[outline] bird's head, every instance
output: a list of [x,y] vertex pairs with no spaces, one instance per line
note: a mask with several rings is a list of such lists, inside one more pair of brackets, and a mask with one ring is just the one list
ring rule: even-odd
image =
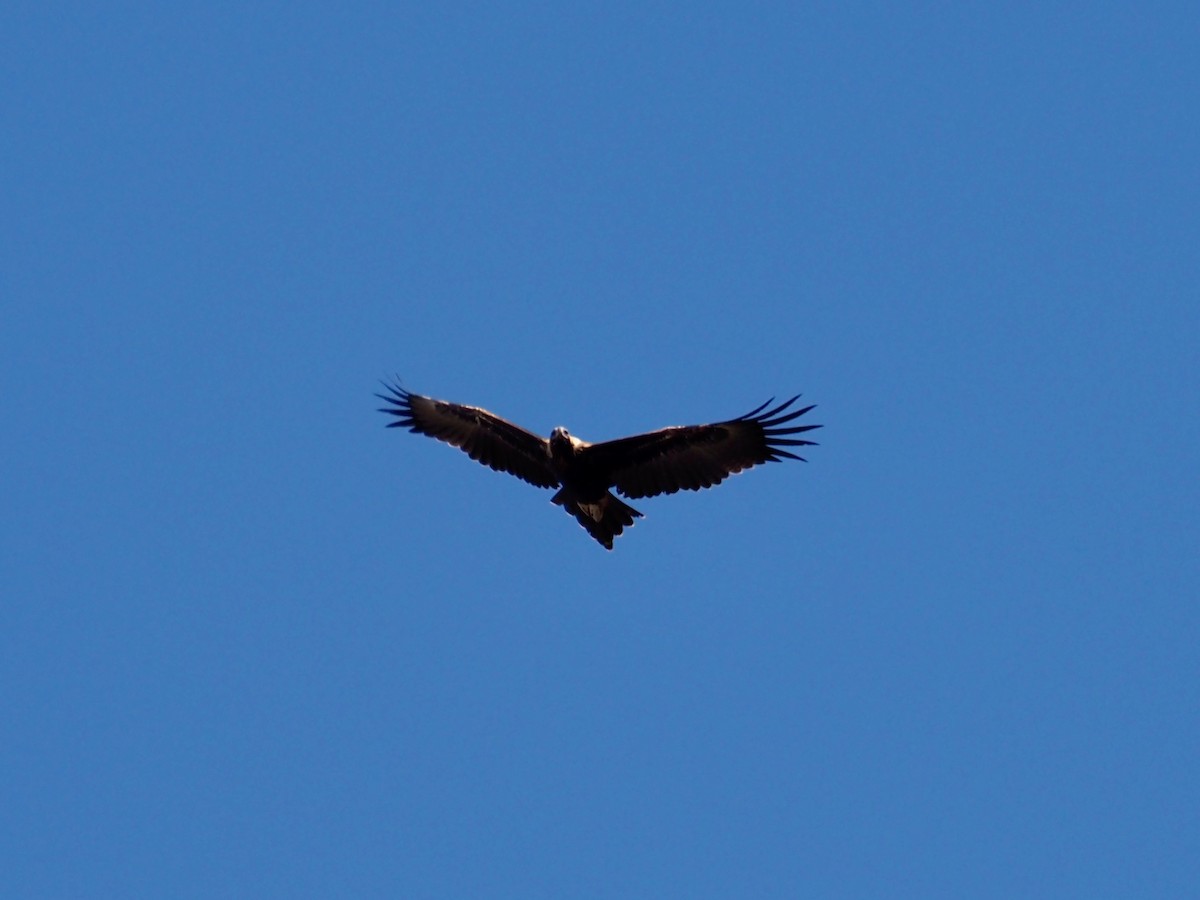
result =
[[551,433],[549,442],[552,455],[558,458],[568,458],[573,454],[574,444],[574,440],[566,428],[560,426],[554,428]]

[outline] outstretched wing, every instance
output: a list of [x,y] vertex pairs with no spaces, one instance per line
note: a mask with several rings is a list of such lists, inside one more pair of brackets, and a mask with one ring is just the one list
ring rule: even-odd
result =
[[681,489],[698,490],[716,485],[729,476],[761,463],[802,458],[783,447],[814,445],[814,442],[793,436],[822,427],[811,425],[780,427],[815,408],[810,406],[788,412],[788,408],[798,399],[799,395],[767,411],[771,400],[739,418],[714,424],[670,427],[649,433],[591,445],[581,452],[581,456],[606,476],[619,492],[630,499],[672,493]]
[[410,393],[399,386],[384,382],[388,394],[375,394],[389,405],[378,410],[396,417],[387,427],[406,427],[412,432],[430,436],[463,450],[472,458],[493,469],[511,474],[539,487],[558,487],[560,482],[550,466],[549,442],[483,409],[434,399]]

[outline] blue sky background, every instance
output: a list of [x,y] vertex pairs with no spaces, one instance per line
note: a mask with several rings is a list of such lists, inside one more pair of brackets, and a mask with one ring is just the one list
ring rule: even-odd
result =
[[[4,389],[0,553],[0,889],[9,897],[1184,897],[1200,884],[1200,391],[1200,74],[1196,9],[1185,3],[884,3],[94,4],[9,3],[0,28],[0,378]],[[484,406],[543,434],[558,423],[591,440],[741,414],[769,397],[802,391],[825,426],[808,462],[759,468],[713,491],[638,502],[646,516],[607,554],[540,492],[430,440],[385,428],[372,391],[395,372],[416,392]]]

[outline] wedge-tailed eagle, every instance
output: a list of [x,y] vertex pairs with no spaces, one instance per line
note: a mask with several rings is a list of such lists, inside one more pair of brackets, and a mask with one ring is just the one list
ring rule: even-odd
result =
[[799,395],[768,410],[772,400],[739,417],[714,424],[673,427],[601,443],[589,443],[572,436],[564,427],[556,427],[547,440],[483,409],[416,395],[385,381],[386,394],[375,394],[388,405],[378,410],[396,418],[386,427],[404,427],[464,450],[473,460],[542,488],[559,488],[551,501],[568,511],[594,539],[611,551],[614,537],[643,515],[612,494],[610,488],[631,499],[713,487],[729,476],[761,463],[803,458],[783,447],[813,446],[815,442],[792,436],[813,430],[821,425],[784,425],[812,410],[814,405],[788,411]]

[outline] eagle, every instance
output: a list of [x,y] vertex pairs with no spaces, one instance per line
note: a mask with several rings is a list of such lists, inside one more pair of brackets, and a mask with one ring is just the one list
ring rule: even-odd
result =
[[551,501],[565,510],[599,543],[611,551],[614,539],[643,515],[613,494],[613,490],[627,498],[634,499],[712,487],[732,475],[762,463],[804,459],[784,447],[814,446],[815,442],[795,436],[823,427],[815,424],[783,426],[811,411],[815,405],[790,410],[800,394],[770,409],[774,398],[742,416],[713,424],[676,426],[609,441],[590,443],[573,436],[563,427],[555,427],[547,440],[484,409],[413,394],[396,383],[382,382],[387,394],[374,394],[388,405],[377,410],[395,418],[386,427],[403,427],[457,447],[480,463],[541,488],[558,488]]

